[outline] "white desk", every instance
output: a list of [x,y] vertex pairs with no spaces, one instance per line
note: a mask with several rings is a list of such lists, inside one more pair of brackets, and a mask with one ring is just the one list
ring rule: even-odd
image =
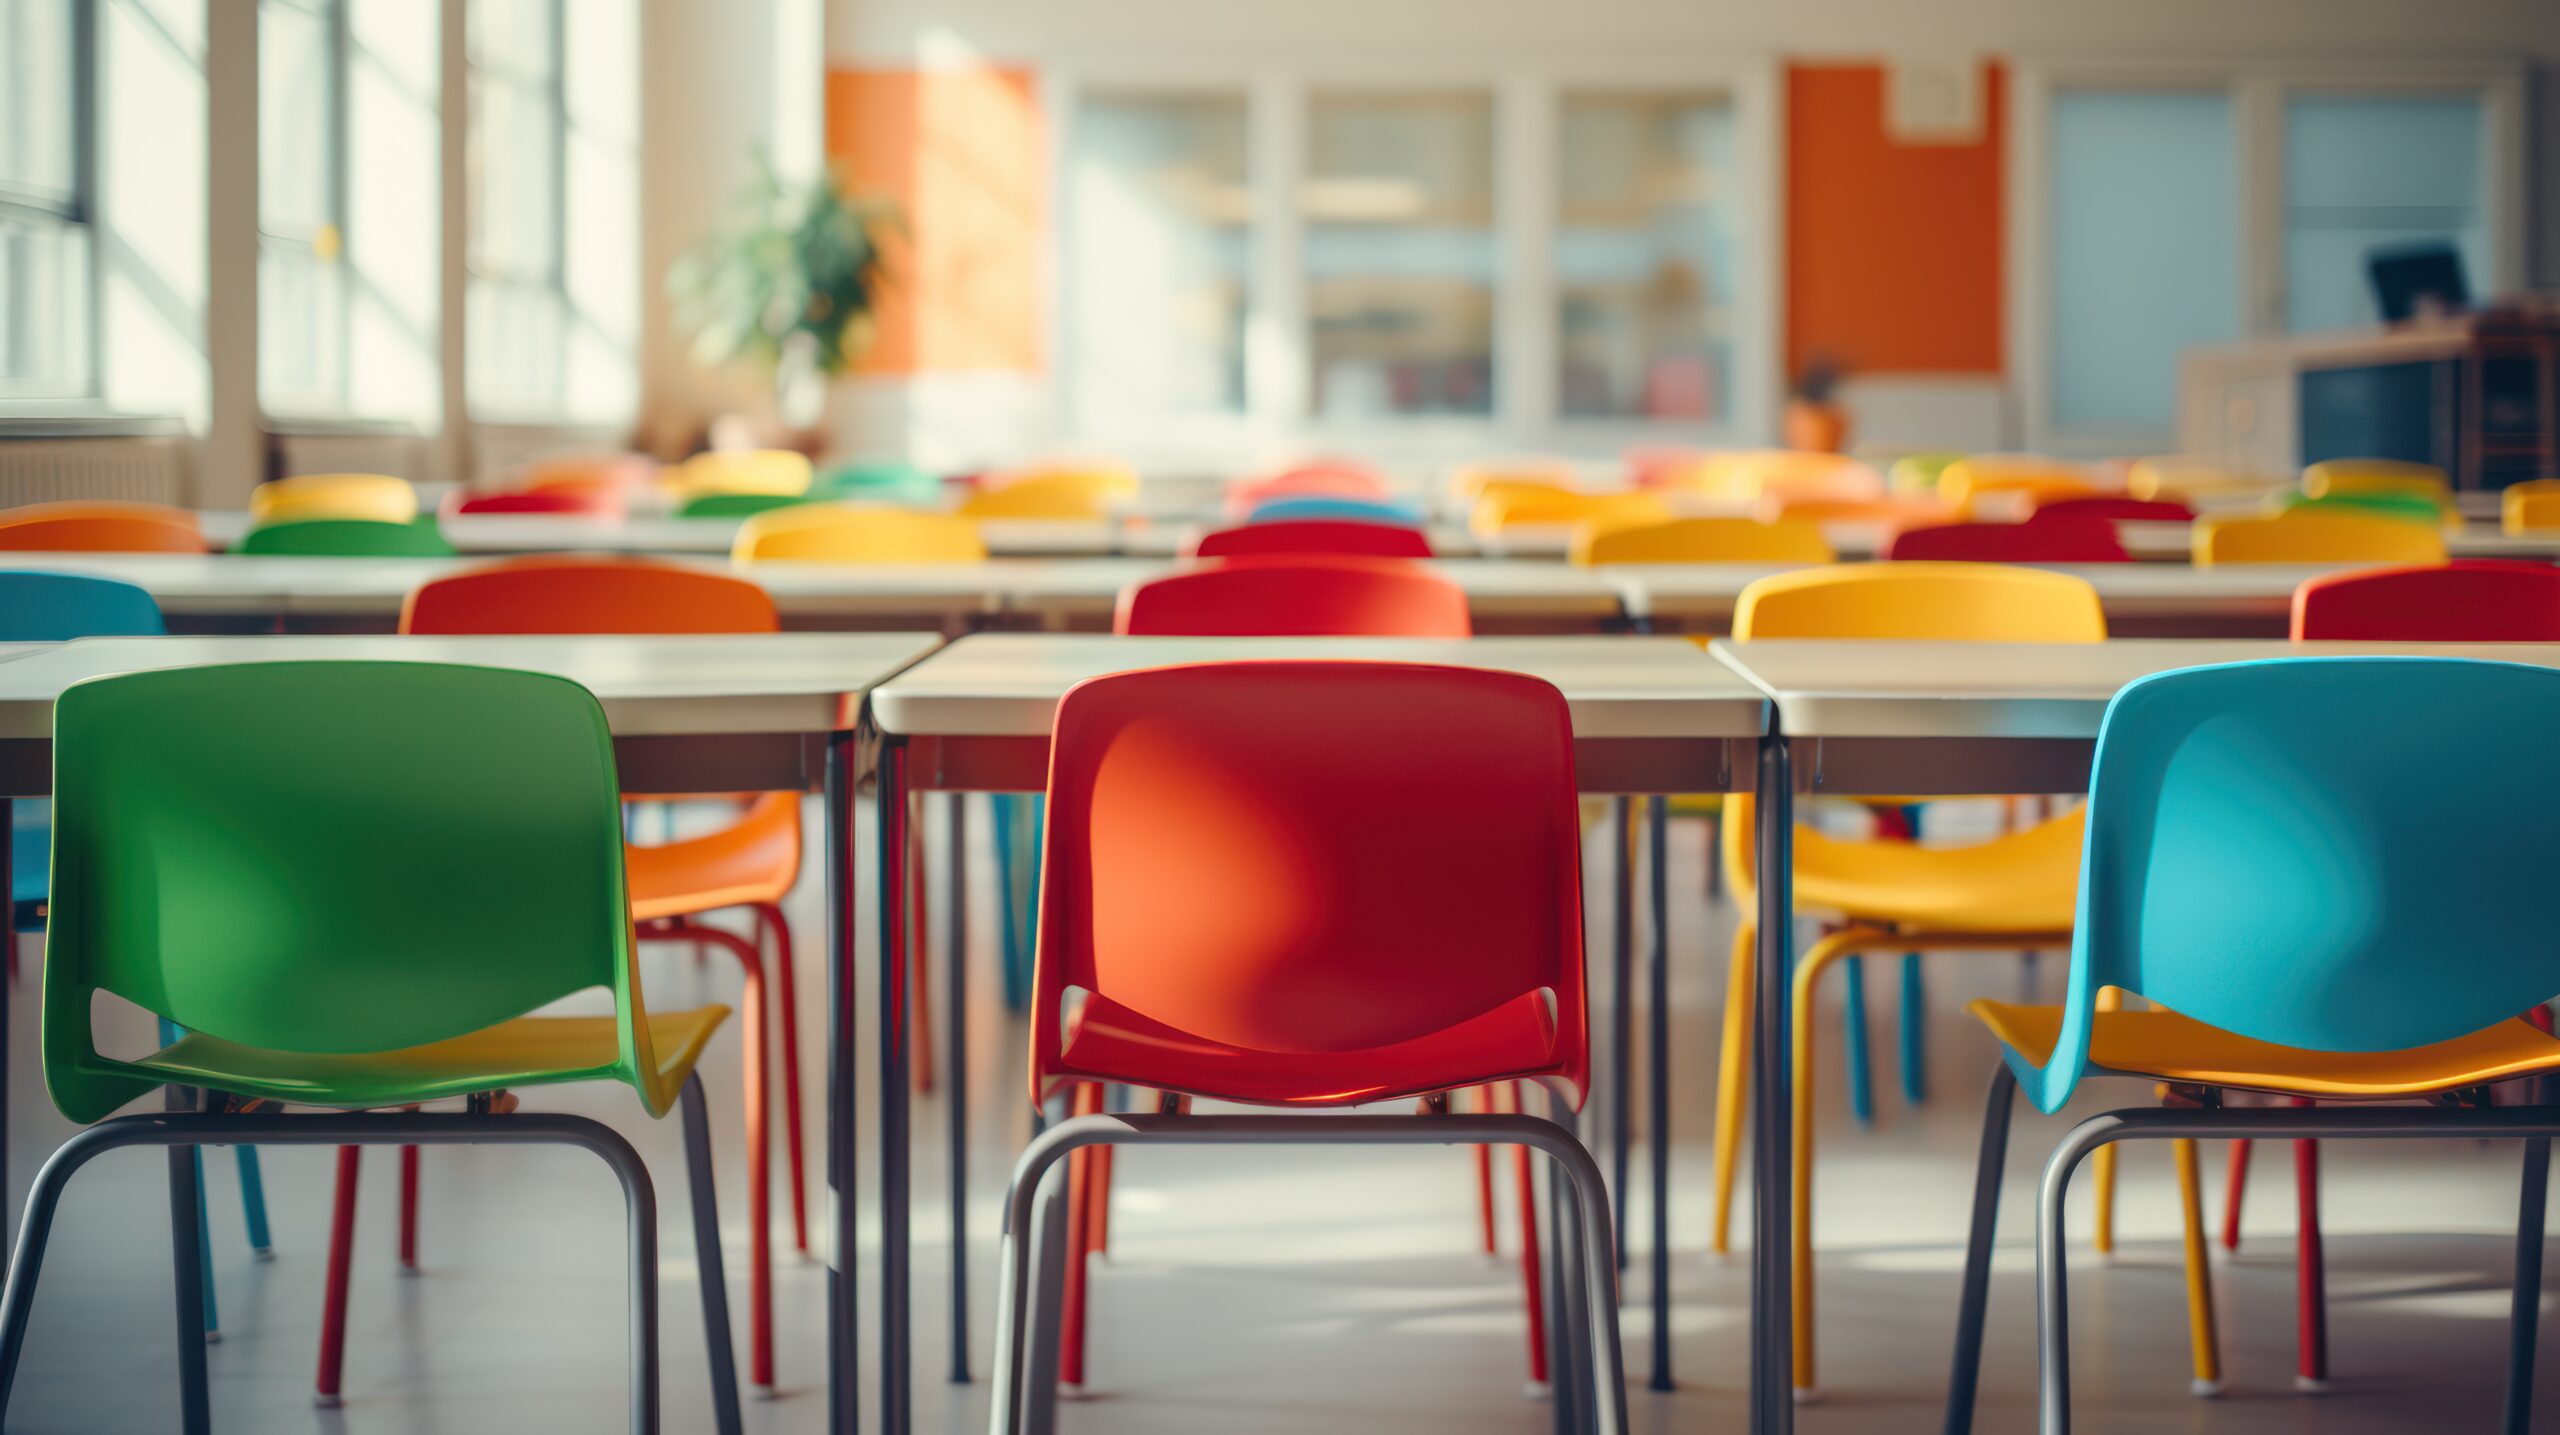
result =
[[[2560,559],[2560,532],[2508,535],[2492,524],[2472,524],[2459,532],[2446,534],[2448,552],[2455,558],[2501,558],[2546,561]],[[2115,527],[2129,554],[2139,561],[2184,563],[2192,556],[2192,525],[2172,522],[2119,522]]]
[[[840,1429],[858,1359],[852,1344],[855,1234],[849,1105],[855,1091],[850,1034],[841,1025],[855,954],[852,811],[855,779],[855,732],[866,689],[928,654],[941,640],[925,632],[851,635],[758,635],[703,637],[264,637],[87,639],[0,661],[0,845],[7,841],[9,801],[50,791],[53,702],[67,686],[95,676],[203,664],[288,660],[381,659],[478,664],[549,673],[573,680],[597,695],[613,734],[619,775],[629,790],[667,793],[817,789],[825,793],[828,841],[821,862],[829,912],[828,1095],[836,1117],[827,1123],[829,1249],[837,1263],[829,1277],[828,1379]],[[6,987],[0,983],[0,1071],[6,1070]]]
[[[1479,629],[1499,631],[1590,631],[1615,621],[1623,611],[1619,592],[1589,571],[1559,564],[1472,559],[1433,559],[1424,566],[1458,583],[1467,593],[1470,610]],[[1174,561],[1058,559],[1025,561],[1007,571],[1004,609],[1050,629],[1108,629],[1119,593],[1130,584],[1183,571],[1183,565]]]
[[[616,520],[545,514],[467,514],[440,519],[439,530],[461,552],[486,554],[581,551],[727,555],[744,520],[736,518],[685,518],[664,514],[635,514]],[[1033,555],[1108,554],[1118,550],[1119,525],[1115,521],[986,520],[978,527],[991,553]],[[244,511],[208,511],[201,515],[206,540],[220,547],[235,547],[249,525]]]
[[[2041,565],[2088,580],[2097,590],[2111,630],[2127,636],[2280,636],[2289,631],[2292,593],[2308,578],[2364,565],[2226,565],[2195,569],[2182,563]],[[1729,632],[1738,596],[1752,581],[1788,570],[1779,566],[1744,564],[1629,564],[1592,569],[1619,590],[1629,618],[1647,621],[1658,631]]]

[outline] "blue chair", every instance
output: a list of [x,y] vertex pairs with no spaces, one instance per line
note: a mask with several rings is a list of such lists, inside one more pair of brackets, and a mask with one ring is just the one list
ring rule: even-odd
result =
[[[2489,1105],[2488,1086],[2560,1071],[2560,1042],[2518,1017],[2560,990],[2560,891],[2550,880],[2560,846],[2547,817],[2560,792],[2549,736],[2560,723],[2560,671],[2519,664],[2431,657],[2288,658],[2164,672],[2126,686],[2107,709],[2094,758],[2067,999],[2061,1006],[1972,1005],[2003,1046],[1989,1098],[1945,1429],[1968,1429],[1980,1356],[1989,1258],[2013,1092],[2022,1084],[2039,1110],[2057,1112],[2087,1075],[2125,1075],[2168,1084],[2180,1107],[2109,1112],[2075,1126],[2048,1163],[2037,1217],[2042,1430],[2069,1429],[2069,1369],[2062,1215],[2071,1173],[2087,1154],[2123,1139],[2172,1139],[2187,1165],[2197,1138],[2509,1138],[2525,1142],[2507,1397],[2509,1430],[2528,1428],[2550,1137],[2560,1133],[2560,1107]],[[2290,1108],[2223,1109],[2219,1094],[2233,1088],[2292,1097]],[[2157,1003],[2153,1010],[2116,1010],[2108,989]],[[2446,1106],[2381,1108],[2369,1102],[2446,1097]],[[2210,1326],[2210,1285],[2195,1281],[2191,1297]],[[2318,1280],[2305,1276],[2305,1306],[2319,1308]],[[2191,1271],[2202,1254],[2190,1220]]]
[[[82,637],[157,636],[166,632],[162,615],[148,591],[135,584],[97,576],[52,571],[0,570],[0,642],[52,642]],[[13,804],[11,818],[12,932],[41,931],[49,878],[51,829],[49,803],[22,801]],[[236,1147],[244,1213],[249,1243],[257,1260],[272,1259],[273,1251],[256,1148]],[[219,1329],[208,1241],[199,1241],[204,1252],[204,1320],[208,1339],[218,1338]],[[165,1020],[160,1025],[163,1045],[174,1042],[181,1033]],[[203,1189],[202,1152],[195,1152],[199,1193]],[[201,1230],[207,1217],[199,1194],[198,1219]]]
[[1372,522],[1396,526],[1419,527],[1424,521],[1423,514],[1414,506],[1400,502],[1325,495],[1279,497],[1254,507],[1247,519],[1247,523],[1317,520]]

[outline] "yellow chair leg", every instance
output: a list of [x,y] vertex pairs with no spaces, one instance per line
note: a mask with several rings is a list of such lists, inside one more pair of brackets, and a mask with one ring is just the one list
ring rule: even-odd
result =
[[1717,1255],[1727,1254],[1738,1156],[1744,1134],[1756,990],[1756,927],[1747,920],[1738,925],[1730,962],[1720,1054],[1713,1153],[1714,1194],[1711,1245]]
[[[2112,1255],[2114,1250],[2114,1224],[2116,1197],[2118,1144],[2111,1143],[2100,1148],[2093,1157],[2093,1190],[2095,1205],[2093,1225],[2093,1247],[2102,1256]],[[2104,987],[2098,993],[2095,1005],[2099,1012],[2112,1012],[2121,1008],[2123,991],[2114,987]]]
[[2172,1142],[2183,1215],[2186,1276],[2194,1376],[2191,1390],[2198,1396],[2218,1395],[2222,1388],[2217,1331],[2204,1228],[2196,1141],[2182,1139]]

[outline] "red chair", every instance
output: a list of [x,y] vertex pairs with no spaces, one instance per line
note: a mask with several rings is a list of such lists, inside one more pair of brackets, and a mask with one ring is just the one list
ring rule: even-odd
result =
[[1419,529],[1379,523],[1313,519],[1279,521],[1219,529],[1201,534],[1185,555],[1204,559],[1278,555],[1335,555],[1389,558],[1430,558],[1433,554],[1427,538]]
[[[769,1034],[778,1023],[789,1192],[797,1248],[808,1248],[792,931],[781,904],[798,879],[801,852],[800,798],[796,792],[753,794],[739,819],[709,834],[626,850],[628,894],[637,938],[718,946],[736,957],[745,973],[745,1018]],[[400,631],[415,634],[719,634],[779,632],[779,617],[769,595],[753,582],[705,569],[627,556],[534,556],[493,562],[419,586],[405,600]],[[774,1386],[768,1151],[771,1122],[761,1040],[746,1045],[752,1380],[766,1391]],[[404,1266],[415,1266],[416,1147],[403,1148],[401,1248]],[[698,917],[729,907],[744,909],[754,917],[754,940],[700,923]],[[776,1001],[764,1002],[765,952],[770,937]]]
[[1377,472],[1361,464],[1339,461],[1322,461],[1300,465],[1267,476],[1238,482],[1229,485],[1226,506],[1229,517],[1241,520],[1267,500],[1298,496],[1330,496],[1360,498],[1386,498],[1388,486]]
[[1889,538],[1878,556],[1888,560],[1957,561],[2005,563],[2091,563],[2131,561],[2111,525],[2103,521],[2056,519],[2018,523],[1962,522],[1902,529]]
[[2444,564],[2378,568],[2335,573],[2308,579],[2295,590],[2291,633],[2295,640],[2331,639],[2373,641],[2560,642],[2560,567],[2533,561],[2477,559]]
[[[1050,1127],[1021,1158],[1008,1200],[995,1402],[1002,1428],[1019,1428],[1024,1402],[1054,1399],[1052,1372],[1025,1368],[1030,1291],[1064,1290],[1060,1379],[1080,1384],[1085,1259],[1102,1216],[1090,1176],[1035,1199],[1050,1165],[1087,1145],[1096,1159],[1117,1143],[1531,1143],[1558,1159],[1578,1196],[1579,1223],[1563,1234],[1580,1252],[1590,1327],[1557,1333],[1589,1354],[1598,1399],[1624,1410],[1607,1200],[1596,1165],[1565,1128],[1520,1115],[1453,1115],[1452,1092],[1524,1079],[1548,1082],[1560,1102],[1580,1103],[1589,1065],[1571,721],[1561,694],[1543,681],[1485,670],[1382,662],[1252,661],[1143,670],[1091,679],[1068,691],[1055,716],[1029,1074],[1035,1101],[1074,1087],[1084,1116]],[[1327,1107],[1422,1098],[1417,1115],[1193,1117],[1193,1097],[1277,1107]],[[1099,1116],[1089,1094],[1112,1082],[1165,1092],[1155,1116]],[[1027,1242],[1036,1240],[1043,1278],[1030,1287]]]
[[2186,503],[2162,499],[2148,500],[2117,496],[2057,498],[2039,503],[2033,508],[2028,521],[2083,520],[2166,522],[2192,522],[2196,515]]
[[1467,599],[1463,588],[1446,577],[1393,560],[1336,557],[1269,557],[1232,560],[1215,566],[1131,584],[1119,595],[1114,632],[1157,636],[1345,636],[1466,637],[1473,633]]
[[441,507],[442,516],[493,514],[527,514],[611,518],[620,516],[623,511],[619,490],[592,484],[559,483],[549,487],[520,491],[475,493],[457,489],[448,494]]

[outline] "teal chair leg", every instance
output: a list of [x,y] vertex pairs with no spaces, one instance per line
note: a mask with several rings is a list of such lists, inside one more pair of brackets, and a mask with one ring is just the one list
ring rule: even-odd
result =
[[1028,877],[1023,908],[1026,946],[1025,979],[1028,984],[1031,963],[1030,954],[1036,951],[1039,916],[1039,895],[1042,873],[1043,836],[1045,829],[1045,795],[1034,795],[1030,801],[1030,819],[1025,837],[1028,847]]
[[268,1261],[273,1258],[273,1248],[263,1191],[262,1175],[257,1147],[240,1146],[235,1148],[247,1235],[255,1258]]
[[203,1148],[197,1146],[189,1153],[194,1165],[197,1190],[195,1213],[197,1228],[199,1266],[201,1271],[203,1327],[207,1343],[220,1341],[220,1329],[212,1262],[208,1212],[203,1196],[204,1173]]
[[1907,1100],[1914,1105],[1924,1104],[1927,1098],[1926,1063],[1926,992],[1920,953],[1907,953],[1903,955],[1901,977],[1899,1054],[1902,1087]]
[[1025,976],[1028,964],[1021,959],[1022,936],[1016,882],[1016,810],[1020,799],[1010,794],[995,794],[991,799],[993,838],[997,861],[999,910],[1002,958],[1000,970],[1003,1001],[1009,1011],[1021,1012],[1027,1009],[1029,994]]
[[1872,1125],[1874,1117],[1865,977],[1862,957],[1852,955],[1843,960],[1845,1045],[1847,1068],[1847,1084],[1855,1120],[1862,1125]]

